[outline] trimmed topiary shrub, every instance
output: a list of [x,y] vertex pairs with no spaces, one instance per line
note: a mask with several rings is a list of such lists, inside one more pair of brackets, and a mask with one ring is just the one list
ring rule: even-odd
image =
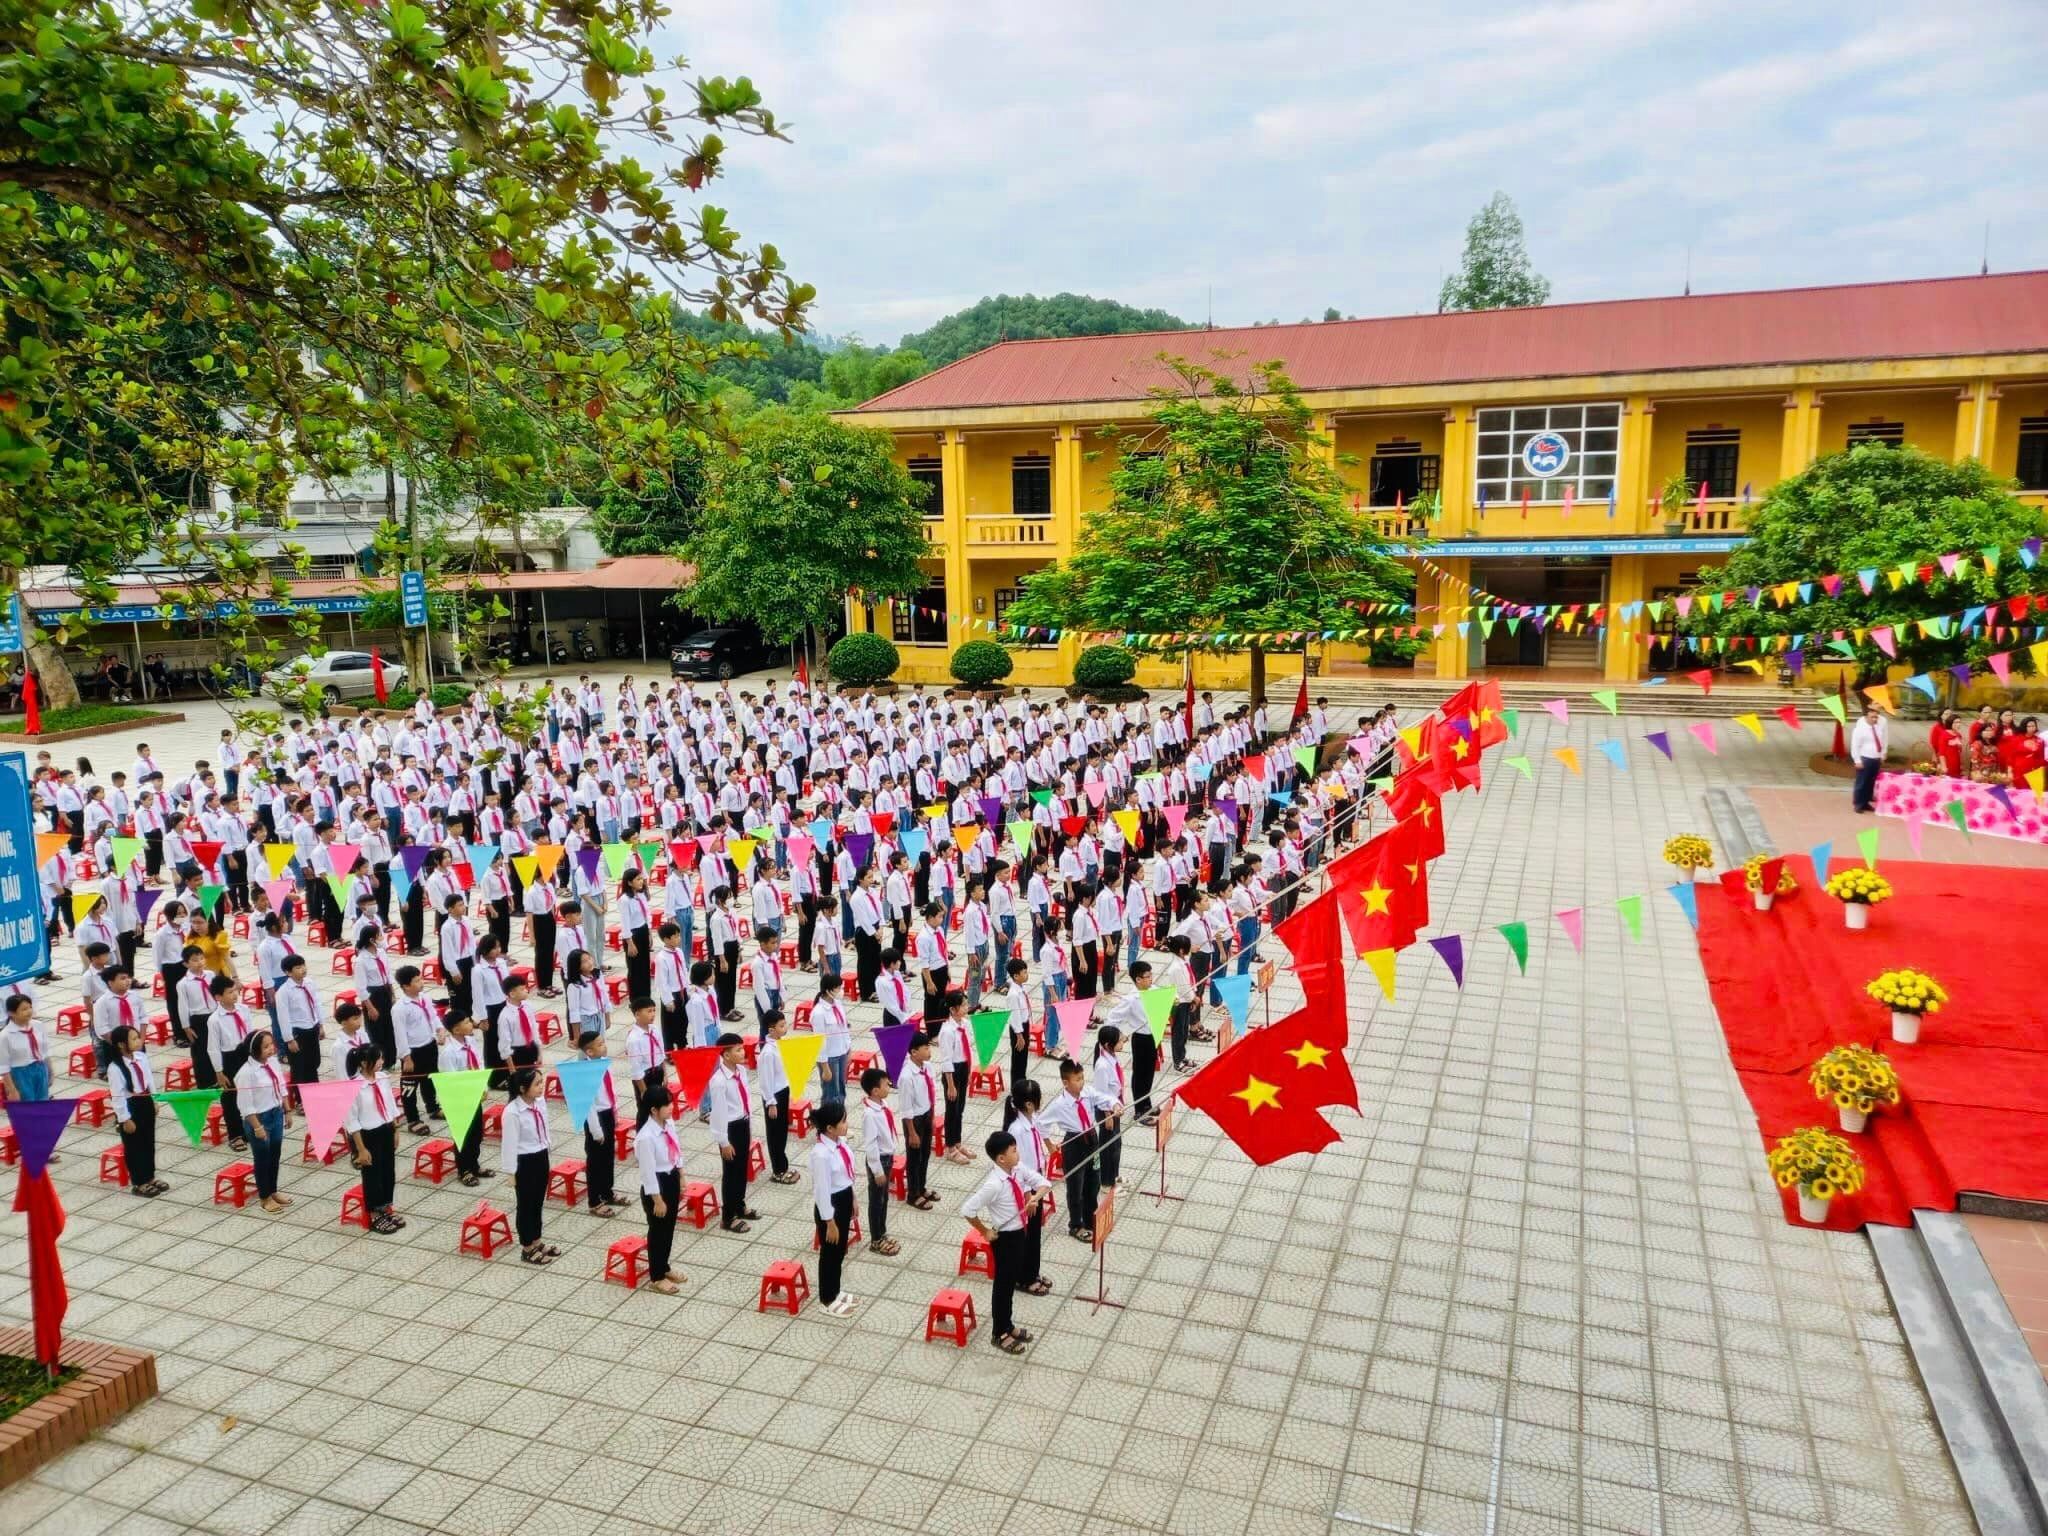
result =
[[990,640],[970,640],[953,652],[949,665],[951,676],[966,688],[983,688],[993,686],[1011,674],[1014,669],[1013,658],[1004,646]]
[[900,653],[893,643],[880,635],[864,632],[854,632],[846,635],[832,646],[827,655],[827,664],[832,677],[842,684],[860,685],[882,682],[893,676],[900,666]]
[[1129,683],[1136,671],[1137,659],[1134,653],[1124,647],[1115,645],[1095,645],[1084,650],[1076,660],[1074,683],[1084,689],[1119,687]]

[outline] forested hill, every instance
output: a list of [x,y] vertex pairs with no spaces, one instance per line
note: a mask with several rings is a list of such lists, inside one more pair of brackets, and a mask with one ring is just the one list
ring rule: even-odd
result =
[[916,352],[934,369],[1004,339],[1010,340],[1132,333],[1186,329],[1189,323],[1163,310],[1135,308],[1116,301],[1062,292],[1048,297],[997,295],[942,319],[926,330],[903,336],[898,349]]

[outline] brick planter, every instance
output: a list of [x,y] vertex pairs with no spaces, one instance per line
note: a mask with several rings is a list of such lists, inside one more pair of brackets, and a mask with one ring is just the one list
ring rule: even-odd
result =
[[[0,1488],[11,1485],[158,1393],[154,1355],[78,1339],[66,1339],[59,1358],[63,1366],[78,1368],[79,1375],[0,1424]],[[34,1356],[33,1330],[23,1327],[0,1328],[0,1353]]]
[[[46,731],[31,736],[12,729],[0,733],[0,746],[15,744],[44,745],[143,730],[159,725],[184,722],[188,716],[179,711],[163,711],[132,719],[103,725],[69,730]],[[20,717],[10,717],[11,726]]]

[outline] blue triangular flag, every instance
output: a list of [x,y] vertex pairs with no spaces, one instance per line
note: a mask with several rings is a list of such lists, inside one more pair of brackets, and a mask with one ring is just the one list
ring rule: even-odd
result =
[[1228,1010],[1234,1026],[1241,1032],[1245,1027],[1249,1016],[1249,1005],[1252,987],[1252,977],[1247,973],[1220,976],[1214,979],[1213,988]]
[[1814,869],[1816,881],[1824,885],[1828,877],[1832,845],[1831,841],[1825,841],[1815,845],[1810,851],[1810,857]]
[[2009,789],[2001,785],[1989,785],[1988,792],[2005,810],[2015,824],[2019,823],[2019,818],[2011,800]]
[[388,867],[394,895],[401,903],[405,901],[414,882],[408,873],[402,861],[394,860]]
[[1275,789],[1269,792],[1269,798],[1273,803],[1283,806],[1290,805],[1294,794],[1292,789]]
[[1624,745],[1619,739],[1608,738],[1597,741],[1596,745],[1609,759],[1617,769],[1626,772],[1627,765]]
[[560,1062],[553,1069],[561,1084],[566,1109],[572,1125],[582,1128],[589,1116],[597,1095],[600,1082],[610,1069],[607,1058],[579,1058]]
[[833,843],[834,823],[830,818],[820,817],[809,824],[807,831],[817,849],[824,850]]
[[902,829],[898,835],[900,851],[914,864],[924,854],[929,844],[928,834],[921,828],[912,826]]
[[1693,884],[1689,882],[1680,882],[1666,888],[1677,902],[1685,914],[1690,925],[1696,930],[1699,924],[1697,894]]
[[492,844],[465,844],[466,859],[479,883],[492,863],[499,856],[499,848]]

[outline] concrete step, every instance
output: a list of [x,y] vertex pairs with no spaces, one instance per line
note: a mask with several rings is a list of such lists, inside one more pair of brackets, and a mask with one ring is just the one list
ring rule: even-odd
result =
[[[1635,684],[1615,684],[1619,714],[1721,719],[1752,712],[1767,715],[1787,702],[1798,703],[1803,717],[1826,718],[1813,694],[1750,683],[1724,685],[1717,681],[1712,693],[1704,693],[1692,682],[1676,679],[1653,688]],[[1326,697],[1339,719],[1356,710],[1395,704],[1405,716],[1412,710],[1434,707],[1464,685],[1462,681],[1438,680],[1428,676],[1393,681],[1379,676],[1339,676],[1311,678],[1310,695]],[[1553,686],[1516,680],[1501,685],[1504,706],[1523,711],[1541,710],[1545,702],[1563,697],[1575,711],[1602,712],[1603,706],[1590,697],[1599,684],[1578,682]]]

